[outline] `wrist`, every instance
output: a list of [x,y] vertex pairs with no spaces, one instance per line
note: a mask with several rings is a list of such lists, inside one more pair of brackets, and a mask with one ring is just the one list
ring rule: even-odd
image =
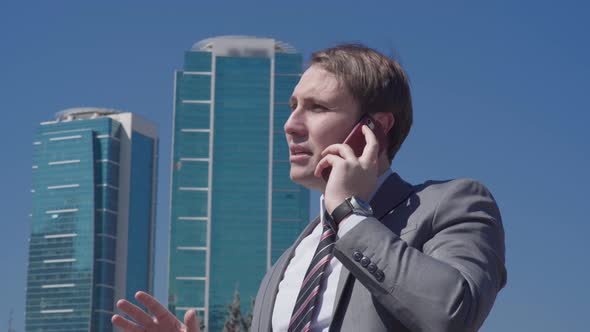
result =
[[335,224],[338,225],[348,217],[353,214],[367,217],[373,215],[373,212],[370,204],[359,198],[354,196],[350,196],[342,201],[339,205],[334,208],[330,215]]
[[332,199],[330,200],[324,200],[324,204],[326,211],[331,216],[334,210],[348,198],[348,196],[344,196],[344,197]]
[[353,197],[358,201],[362,202],[368,207],[370,207],[369,203],[365,203],[369,201],[365,197],[365,195],[353,194],[348,194],[344,195],[340,195],[334,198],[326,198],[326,196],[324,196],[324,206],[327,212],[331,215],[333,214],[334,210],[347,200],[349,200]]

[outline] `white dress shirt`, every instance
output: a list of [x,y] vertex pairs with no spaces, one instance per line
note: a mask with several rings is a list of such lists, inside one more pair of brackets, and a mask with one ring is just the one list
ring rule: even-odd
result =
[[[286,268],[283,279],[280,283],[272,314],[272,328],[274,332],[280,332],[287,331],[294,306],[306,272],[318,245],[323,230],[322,225],[325,208],[323,194],[320,198],[320,215],[321,221],[308,236],[303,239],[295,249],[294,255]],[[327,331],[331,322],[337,288],[342,267],[341,262],[333,256],[324,273],[321,288],[321,293],[318,299],[317,308],[311,322],[311,332]],[[362,221],[365,217],[353,214],[342,221],[338,227],[337,240]],[[375,191],[371,194],[371,198],[389,175],[393,172],[388,168],[378,179]]]

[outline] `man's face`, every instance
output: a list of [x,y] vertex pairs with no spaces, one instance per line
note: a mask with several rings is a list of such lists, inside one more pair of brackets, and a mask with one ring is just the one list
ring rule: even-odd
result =
[[292,113],[284,125],[287,141],[290,151],[290,176],[293,181],[308,188],[323,191],[325,184],[324,180],[314,176],[314,171],[321,158],[321,152],[330,145],[343,142],[358,120],[360,116],[357,103],[348,91],[338,80],[335,75],[316,66],[312,66],[304,72],[290,99]]

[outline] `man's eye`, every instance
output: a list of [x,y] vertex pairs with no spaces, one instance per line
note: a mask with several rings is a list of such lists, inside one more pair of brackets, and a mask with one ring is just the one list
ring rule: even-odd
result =
[[313,106],[312,104],[311,110],[315,112],[322,112],[326,110],[327,110],[327,108],[323,106],[318,104],[314,104]]
[[290,103],[290,106],[289,104],[291,111],[293,111],[297,108],[297,104],[293,103]]

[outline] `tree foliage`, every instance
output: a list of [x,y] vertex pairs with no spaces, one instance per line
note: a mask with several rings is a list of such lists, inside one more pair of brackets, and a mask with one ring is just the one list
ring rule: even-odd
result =
[[[224,324],[223,332],[245,332],[249,331],[251,326],[252,320],[252,312],[250,312],[244,316],[242,315],[241,311],[240,298],[239,291],[236,289],[234,293],[234,300],[232,304],[228,305],[228,315]],[[252,300],[252,309],[254,306],[254,300]]]

